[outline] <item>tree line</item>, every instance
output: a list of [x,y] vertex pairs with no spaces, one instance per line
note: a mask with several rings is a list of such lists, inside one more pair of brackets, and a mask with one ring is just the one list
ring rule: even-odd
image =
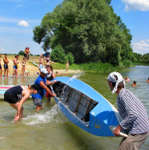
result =
[[58,5],[53,12],[49,12],[44,16],[40,25],[35,27],[34,31],[33,29],[34,36],[33,38],[36,43],[42,44],[44,50],[52,48],[52,52],[51,56],[53,60],[59,61],[59,60],[63,61],[65,55],[70,57],[77,63],[96,62],[100,61],[104,63],[110,63],[114,65],[119,65],[124,62],[131,61],[135,61],[136,57],[133,52],[131,47],[131,43],[132,37],[129,30],[126,26],[122,21],[120,17],[115,14],[113,9],[110,4],[112,0],[64,0],[62,4]]

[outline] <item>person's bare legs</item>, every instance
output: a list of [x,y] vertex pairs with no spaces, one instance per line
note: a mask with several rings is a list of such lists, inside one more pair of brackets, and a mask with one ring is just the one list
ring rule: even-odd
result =
[[6,75],[6,69],[4,69],[4,78]]
[[0,77],[2,77],[2,69],[0,69]]
[[[11,104],[9,105],[17,111],[18,109],[18,104],[17,103],[15,104]],[[17,116],[17,112],[14,118],[14,120],[16,116]]]
[[[18,103],[14,104],[10,104],[11,108],[12,106],[17,112],[18,108]],[[23,117],[23,112],[24,108],[22,106],[21,110],[20,119]],[[15,119],[18,114],[16,112],[16,114],[14,118]]]
[[8,78],[8,69],[6,69],[6,72]]
[[17,77],[17,69],[14,69],[13,76],[16,77]]
[[38,111],[42,110],[42,106],[36,106],[36,112],[40,112]]

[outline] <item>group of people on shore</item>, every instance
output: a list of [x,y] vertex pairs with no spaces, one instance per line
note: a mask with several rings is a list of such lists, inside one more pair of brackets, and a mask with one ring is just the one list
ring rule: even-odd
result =
[[[17,77],[18,75],[18,65],[21,64],[22,66],[21,70],[22,72],[23,77],[25,74],[26,68],[26,64],[29,59],[30,50],[29,47],[26,47],[24,53],[24,55],[21,62],[19,62],[19,55],[15,55],[13,61],[13,76]],[[9,73],[9,67],[10,61],[7,56],[7,54],[4,54],[4,56],[0,55],[0,76],[1,78],[4,73],[4,77],[8,77]],[[2,62],[3,60],[3,64],[2,66]]]

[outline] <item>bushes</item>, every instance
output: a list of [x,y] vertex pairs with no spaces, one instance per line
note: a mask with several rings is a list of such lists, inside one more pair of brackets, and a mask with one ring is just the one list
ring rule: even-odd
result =
[[59,45],[53,49],[51,55],[51,60],[55,62],[58,62],[63,64],[67,62],[68,61],[71,66],[74,62],[74,55],[73,57],[72,53],[69,53],[66,55],[63,48],[61,48],[63,47]]
[[122,66],[129,67],[133,64],[132,63],[130,60],[126,59],[122,62],[123,64],[124,65]]
[[64,64],[66,62],[65,57],[65,53],[62,47],[62,46],[59,45],[57,46],[52,50],[51,55],[51,60],[55,62],[58,62]]
[[68,61],[71,66],[74,62],[74,55],[73,57],[72,53],[68,53],[65,57],[66,63]]

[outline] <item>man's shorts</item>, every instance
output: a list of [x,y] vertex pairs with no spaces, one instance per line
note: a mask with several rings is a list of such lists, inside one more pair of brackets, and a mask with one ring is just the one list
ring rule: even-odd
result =
[[4,68],[5,70],[8,69],[8,64],[4,64]]
[[36,94],[32,94],[32,97],[34,105],[38,106],[42,106],[42,102],[43,96],[42,96],[38,93]]

